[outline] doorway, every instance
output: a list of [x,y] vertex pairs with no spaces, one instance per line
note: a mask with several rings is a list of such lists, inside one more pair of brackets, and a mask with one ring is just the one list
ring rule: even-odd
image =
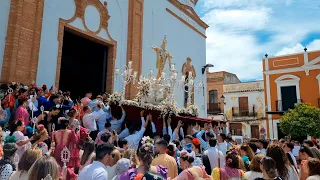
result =
[[251,125],[251,138],[255,138],[259,139],[260,134],[259,129],[259,125]]
[[277,129],[278,135],[278,139],[284,138],[286,136],[285,132],[284,134],[280,128],[280,124],[278,122],[277,124]]
[[65,29],[64,32],[62,52],[61,63],[59,86],[59,89],[63,91],[63,92],[70,91],[72,99],[78,99],[84,97],[86,92],[92,92],[94,96],[106,91],[107,61],[108,47],[101,44],[85,38]]

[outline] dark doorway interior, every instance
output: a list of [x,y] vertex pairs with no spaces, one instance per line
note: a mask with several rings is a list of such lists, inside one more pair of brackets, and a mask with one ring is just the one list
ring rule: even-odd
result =
[[91,91],[94,96],[106,90],[106,82],[107,60],[107,55],[108,49],[106,46],[82,37],[73,33],[69,31],[65,30],[64,33],[62,52],[60,75],[59,87],[63,92],[70,91],[72,100],[73,99],[83,98],[86,92]]
[[278,139],[284,138],[287,134],[285,134],[281,131],[279,123],[277,123]]

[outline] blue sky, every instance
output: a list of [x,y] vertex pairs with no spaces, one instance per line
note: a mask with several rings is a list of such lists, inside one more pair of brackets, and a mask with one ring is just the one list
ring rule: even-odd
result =
[[275,56],[303,52],[305,45],[309,51],[320,49],[320,0],[199,0],[195,10],[206,23],[210,26],[207,30],[207,62],[216,65],[209,71],[227,71],[236,74],[243,81],[249,81],[262,79],[262,67],[261,60],[267,52],[271,56]]

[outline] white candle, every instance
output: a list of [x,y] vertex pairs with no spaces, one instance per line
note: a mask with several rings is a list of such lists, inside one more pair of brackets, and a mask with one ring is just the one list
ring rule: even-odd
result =
[[135,70],[133,75],[134,79],[136,79],[138,72],[136,71]]
[[193,80],[191,78],[189,81],[189,85],[193,86],[191,85],[193,85]]
[[120,69],[118,68],[115,69],[115,74],[118,75],[119,75],[120,71]]
[[202,80],[199,84],[199,87],[202,88],[203,87],[203,83]]
[[183,74],[181,77],[181,81],[184,82],[185,82],[185,76]]
[[131,68],[132,66],[132,61],[129,61],[128,63],[128,67]]
[[175,73],[177,72],[173,73],[173,78],[176,79],[177,77],[177,73]]
[[173,68],[175,68],[173,63],[171,66],[171,70],[176,70]]

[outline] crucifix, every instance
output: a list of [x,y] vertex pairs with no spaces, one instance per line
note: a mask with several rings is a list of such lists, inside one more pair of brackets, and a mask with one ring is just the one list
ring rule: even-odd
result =
[[13,93],[13,89],[11,88],[9,88],[7,92],[9,93],[9,105],[11,101],[11,94]]
[[161,77],[163,70],[164,72],[164,67],[166,63],[167,59],[169,62],[169,67],[171,71],[172,58],[171,54],[167,51],[166,47],[167,43],[166,35],[165,34],[161,47],[152,47],[152,49],[156,52],[157,56],[156,63],[156,67],[158,70],[157,77],[155,78],[159,79]]
[[67,147],[65,146],[61,152],[61,161],[64,163],[63,168],[65,168],[68,166],[66,164],[69,162],[71,153]]
[[61,152],[61,160],[63,163],[63,176],[64,178],[67,174],[67,164],[70,160],[71,153],[67,147],[65,146]]

